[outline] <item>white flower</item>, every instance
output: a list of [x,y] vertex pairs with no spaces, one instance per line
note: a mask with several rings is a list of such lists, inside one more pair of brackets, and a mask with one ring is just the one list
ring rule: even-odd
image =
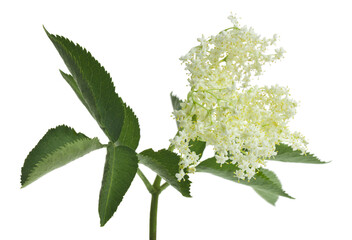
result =
[[176,173],[176,177],[178,181],[180,181],[184,178],[185,174],[183,169],[181,169],[179,173]]
[[228,157],[227,156],[223,156],[215,155],[216,161],[216,162],[220,164],[224,164],[228,159]]
[[278,39],[275,34],[272,39],[263,38],[256,34],[252,28],[240,27],[236,17],[229,16],[233,26],[208,39],[203,36],[198,39],[200,45],[193,48],[184,56],[180,58],[188,71],[190,91],[186,99],[181,105],[182,109],[174,112],[174,116],[179,122],[180,130],[178,135],[170,141],[181,156],[180,171],[176,176],[179,181],[188,173],[194,173],[200,157],[189,149],[189,141],[198,139],[213,146],[217,163],[222,164],[228,162],[237,166],[239,170],[234,173],[238,179],[251,179],[259,168],[265,166],[265,160],[275,155],[275,145],[282,142],[290,144],[294,148],[305,152],[307,143],[303,136],[299,133],[291,133],[287,126],[288,121],[293,118],[296,112],[297,102],[290,97],[288,88],[279,86],[260,86],[250,85],[253,77],[261,75],[264,64],[274,62],[282,57],[285,51],[281,48],[276,49],[272,47]]

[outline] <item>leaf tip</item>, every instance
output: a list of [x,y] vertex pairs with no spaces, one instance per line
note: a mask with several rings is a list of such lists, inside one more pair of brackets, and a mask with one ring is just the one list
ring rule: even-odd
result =
[[59,70],[60,74],[63,76],[68,75],[60,69]]
[[29,185],[31,182],[25,181],[21,181],[21,185],[20,189],[22,189]]
[[295,198],[287,194],[287,196],[284,196],[290,199],[295,200]]
[[101,219],[100,223],[100,227],[104,227],[106,223],[106,220],[104,223]]
[[46,34],[50,37],[51,34],[48,32],[44,25],[42,25],[43,28]]
[[21,183],[20,189],[23,189],[25,186],[21,180],[20,185]]
[[102,213],[99,212],[100,222],[100,227],[104,227],[111,217],[109,218],[107,218],[107,216],[102,214]]

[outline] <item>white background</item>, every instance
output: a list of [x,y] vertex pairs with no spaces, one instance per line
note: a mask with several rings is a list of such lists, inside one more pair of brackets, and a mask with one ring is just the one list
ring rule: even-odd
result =
[[[107,139],[59,73],[58,68],[67,71],[60,57],[42,29],[42,23],[51,33],[63,35],[87,48],[110,72],[119,94],[134,110],[140,121],[142,135],[138,151],[151,147],[157,150],[168,146],[168,141],[175,134],[176,126],[172,118],[169,97],[171,90],[184,99],[188,91],[185,73],[178,58],[197,44],[196,39],[202,35],[209,36],[230,26],[227,16],[232,12],[239,16],[243,25],[253,26],[258,34],[269,37],[276,33],[280,36],[280,44],[287,52],[282,61],[268,68],[259,81],[263,83],[290,86],[293,97],[302,102],[291,125],[293,130],[300,130],[310,142],[309,149],[323,160],[333,162],[323,165],[310,165],[282,163],[271,163],[267,166],[278,174],[284,187],[296,200],[280,198],[276,207],[269,205],[250,188],[202,173],[192,176],[192,199],[184,198],[170,187],[160,196],[158,234],[159,240],[201,239],[352,239],[351,226],[352,207],[351,184],[351,110],[352,96],[351,91],[352,17],[348,1],[220,1],[87,1],[62,1],[0,1],[0,104],[1,108],[0,141],[0,239],[147,239],[150,197],[140,179],[136,178],[114,216],[103,228],[99,227],[99,220],[97,208],[105,155],[103,148],[45,176],[26,188],[20,190],[20,170],[26,156],[48,129],[64,123],[91,137],[97,136],[105,144]],[[154,174],[143,168],[151,179]]]

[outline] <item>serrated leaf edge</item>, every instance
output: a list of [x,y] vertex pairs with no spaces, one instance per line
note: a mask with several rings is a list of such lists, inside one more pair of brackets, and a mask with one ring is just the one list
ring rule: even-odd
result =
[[[84,52],[88,54],[98,63],[100,67],[102,67],[109,77],[111,80],[111,76],[109,74],[101,64],[92,56],[90,52],[83,47],[67,38],[63,36],[52,34],[47,31],[45,27],[43,27],[50,40],[53,41],[57,42],[66,52],[74,61],[76,65],[79,70],[81,75],[84,76],[83,74],[83,70],[81,68],[78,63],[78,61],[75,56],[74,57],[71,53],[61,41],[58,41],[58,39],[62,39],[65,41],[67,41],[77,47],[81,48]],[[95,101],[94,103],[98,102],[97,101],[96,97],[93,93],[92,88],[88,80],[86,82],[89,87],[89,89]],[[77,86],[81,93],[83,93],[82,92],[78,84],[77,85]],[[97,120],[95,114],[92,116]],[[89,108],[89,112],[92,112],[91,108],[90,110]],[[100,121],[97,121],[98,123],[100,126],[99,122]],[[76,81],[74,78],[73,79]],[[115,92],[115,87],[114,90]]]
[[[126,109],[132,110],[131,111],[132,115],[136,118],[137,122],[137,126],[139,131],[139,138],[136,149],[138,147],[140,140],[140,127],[139,120],[132,108],[126,103],[121,99],[122,102],[124,107],[124,115],[125,117],[126,115]],[[115,142],[115,144],[119,145],[119,137]],[[123,123],[120,134],[121,135],[123,129],[124,123]],[[124,116],[124,121],[125,119],[125,118]],[[123,143],[122,145],[124,146]],[[133,150],[135,150],[134,148]]]
[[[112,214],[109,218],[106,218],[107,214],[107,209],[108,204],[106,203],[109,201],[105,201],[106,205],[105,203],[103,207],[104,214],[103,219],[100,213],[101,205],[100,206],[101,197],[103,186],[105,174],[107,171],[111,171],[110,181],[108,189],[108,196],[105,198],[107,199],[111,198],[109,197],[112,191],[111,188],[112,190],[113,175],[115,175],[114,169],[117,159],[114,159],[113,164],[109,166],[108,170],[106,165],[104,166],[104,170],[102,182],[102,185],[99,196],[99,205],[98,209],[100,220],[100,226],[103,227],[114,215],[118,207],[123,200],[127,192],[131,185],[133,180],[135,177],[138,167],[138,157],[136,152],[132,149],[127,146],[117,146],[110,142],[109,144],[113,145],[113,155],[115,156],[117,148],[119,147],[121,148],[125,148],[130,150],[133,151],[134,155],[135,156],[137,161],[136,164],[136,171],[133,176],[132,180],[128,185],[126,192],[121,196],[121,201],[117,204],[116,208]],[[107,154],[109,154],[108,150],[107,148]],[[106,163],[104,164],[107,164],[107,160]]]
[[[30,172],[29,170],[28,176],[25,182],[21,182],[22,186],[21,188],[23,188],[27,186],[33,182],[27,182],[31,177],[34,171],[42,164],[48,159],[54,155],[58,152],[63,151],[69,146],[74,145],[79,142],[88,141],[93,141],[93,140],[97,141],[98,145],[100,145],[100,147],[95,149],[96,150],[102,148],[103,146],[99,141],[98,137],[92,138],[93,139],[86,137],[84,134],[80,133],[85,136],[83,138],[83,136],[79,139],[67,143],[59,147],[55,150],[51,152],[46,154],[45,157],[41,158],[34,166]],[[56,129],[54,128],[53,128],[49,130]],[[59,125],[62,126],[66,126],[64,125]],[[73,128],[70,129],[74,130]]]
[[[50,40],[58,42],[62,48],[64,48],[66,51],[72,58],[75,62],[82,76],[86,76],[83,73],[83,71],[79,65],[77,60],[71,53],[61,42],[62,41],[58,41],[54,38],[63,39],[69,42],[75,46],[80,48],[93,59],[98,65],[98,66],[102,68],[105,73],[106,73],[110,80],[112,89],[114,91],[122,105],[124,105],[124,102],[116,92],[116,89],[114,84],[110,75],[106,70],[100,63],[101,62],[97,61],[87,49],[65,37],[64,36],[56,35],[49,33],[43,25],[43,27]],[[86,81],[86,82],[89,87],[89,89],[95,101],[94,104],[96,109],[98,109],[95,104],[97,101],[98,103],[97,98],[94,93],[93,95],[92,87],[89,82],[90,81]],[[96,119],[95,113],[91,109],[87,110],[91,113],[93,112],[92,116],[94,117],[100,127],[100,128],[105,129],[105,126],[100,125],[100,119]],[[107,131],[103,131],[107,136],[109,139],[113,139]],[[122,120],[122,124],[121,129],[119,134],[121,133],[125,118],[123,115]],[[78,84],[77,84],[80,91],[82,91],[81,90]],[[99,112],[99,118],[101,117]],[[119,137],[117,137],[116,142],[118,138]]]
[[[287,144],[281,143],[277,145],[284,145],[291,148],[292,149],[292,153],[299,152],[301,152],[300,155],[304,157],[308,155],[310,157],[312,157],[318,160],[319,162],[314,163],[308,162],[291,162],[276,160],[276,156],[279,156],[277,155],[276,155],[271,158],[267,159],[269,161],[275,161],[289,163],[296,163],[313,164],[324,164],[332,162],[330,161],[323,161],[319,158],[313,153],[308,152],[308,151],[302,154],[301,154],[302,152],[301,151],[297,150],[293,150],[292,146],[291,146]],[[278,153],[278,151],[276,151],[274,152]]]
[[[262,175],[260,176],[263,177],[268,181],[272,183],[272,185],[273,185],[279,189],[282,193],[281,195],[279,194],[273,193],[267,190],[263,189],[259,189],[259,190],[267,192],[272,194],[276,194],[276,195],[292,199],[296,199],[295,198],[291,196],[284,190],[283,190],[282,186],[280,186],[272,181],[271,180],[270,178],[266,176],[263,172],[258,172]],[[251,188],[256,188],[255,186]],[[275,172],[274,174],[276,175]]]
[[[295,199],[294,198],[285,192],[282,188],[282,186],[279,186],[268,178],[264,173],[260,172],[259,172],[253,177],[255,180],[255,178],[259,173],[261,175],[259,176],[270,182],[274,186],[278,189],[275,190],[280,190],[278,191],[282,193],[280,194],[274,193],[275,194],[277,194],[279,196],[286,197],[291,199]],[[253,186],[246,184],[246,180],[242,180],[238,179],[238,181],[235,181],[236,179],[234,175],[234,180],[232,180],[218,176],[214,174],[210,173],[206,171],[199,171],[202,172],[207,173],[224,179],[227,180],[241,184],[252,188],[257,188],[260,190],[274,194],[271,192],[270,191],[263,189],[261,189],[259,184],[259,187]],[[201,162],[199,163],[201,164],[203,162],[213,158],[209,158]]]
[[[115,165],[116,159],[114,159],[112,165],[110,166],[109,164],[109,168],[108,171],[111,171],[111,174],[108,189],[108,194],[106,198],[106,199],[110,199],[110,195],[112,190],[111,191],[112,187],[113,177],[115,173],[113,170]],[[106,220],[107,213],[107,209],[108,201],[106,201],[103,207],[104,209],[104,215],[100,222],[101,226],[104,226],[108,220]],[[115,156],[116,150],[115,146],[113,149],[113,156]],[[115,214],[113,213],[111,217]],[[124,197],[123,195],[122,198]]]

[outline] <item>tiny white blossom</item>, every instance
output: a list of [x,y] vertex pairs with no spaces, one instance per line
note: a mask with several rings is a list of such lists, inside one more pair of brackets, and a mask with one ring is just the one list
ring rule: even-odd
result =
[[180,181],[184,178],[185,174],[183,169],[181,169],[179,173],[176,173],[176,177],[178,181]]
[[228,157],[227,156],[223,156],[215,155],[216,161],[216,162],[220,164],[224,164],[228,159]]

